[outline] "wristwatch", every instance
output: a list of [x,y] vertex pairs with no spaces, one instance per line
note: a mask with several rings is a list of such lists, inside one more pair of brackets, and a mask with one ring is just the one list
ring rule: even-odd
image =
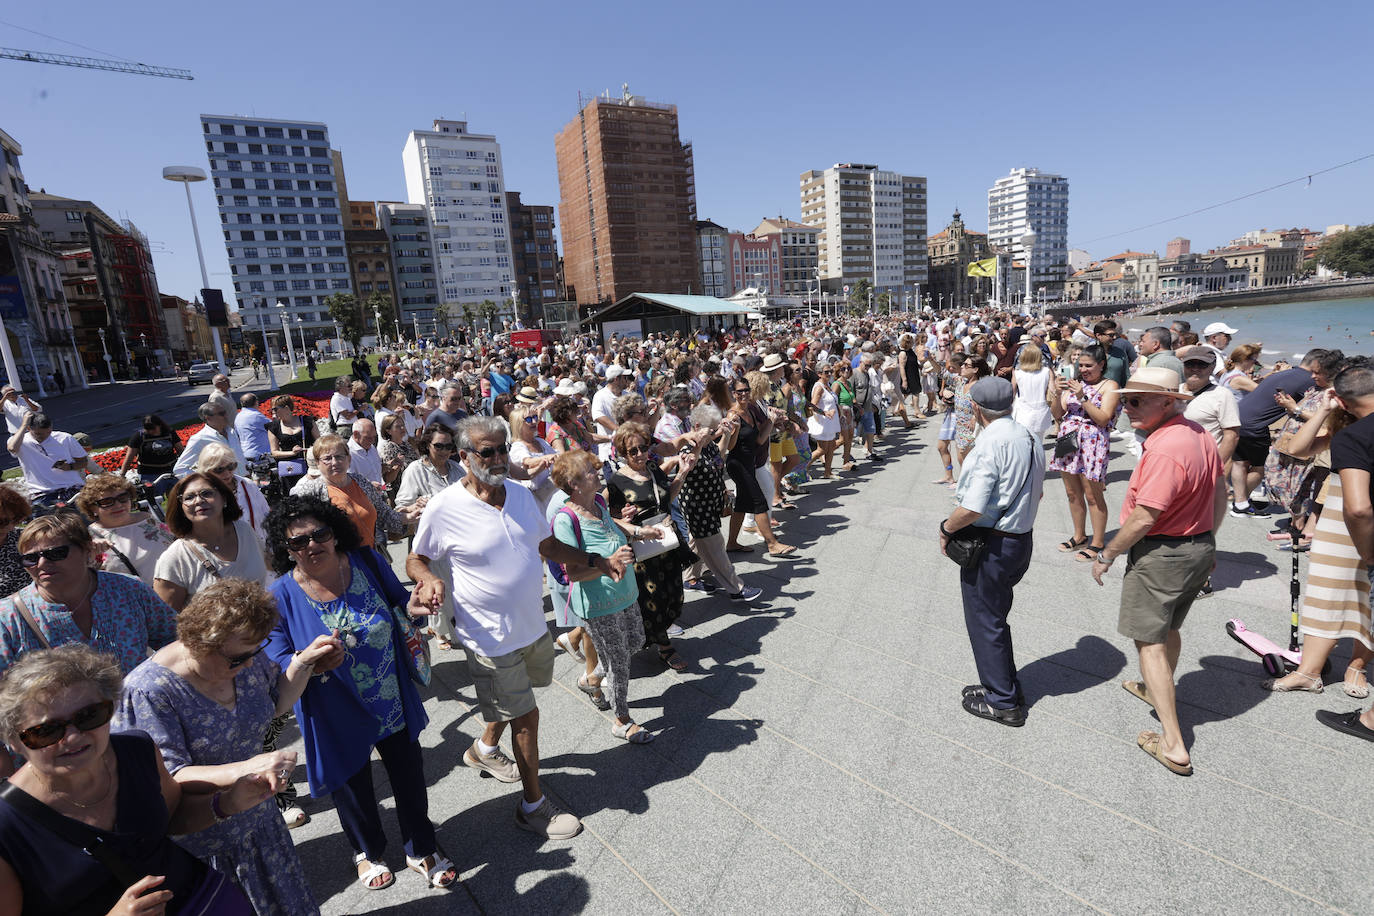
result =
[[588,552],[587,555],[587,568],[595,568],[598,555]]

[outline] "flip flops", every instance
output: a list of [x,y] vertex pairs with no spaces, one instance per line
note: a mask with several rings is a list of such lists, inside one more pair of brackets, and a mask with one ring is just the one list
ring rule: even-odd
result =
[[1138,735],[1137,744],[1146,753],[1153,757],[1171,772],[1181,776],[1191,776],[1193,772],[1192,763],[1180,764],[1167,758],[1161,748],[1161,735],[1152,731],[1143,731]]
[[1090,538],[1086,535],[1080,539],[1071,538],[1059,544],[1057,549],[1061,552],[1071,552],[1079,550],[1090,542]]
[[[632,744],[646,744],[654,741],[655,735],[642,727],[638,727],[634,721],[625,723],[613,725],[612,732],[614,736]],[[631,733],[630,728],[637,728],[639,729]]]

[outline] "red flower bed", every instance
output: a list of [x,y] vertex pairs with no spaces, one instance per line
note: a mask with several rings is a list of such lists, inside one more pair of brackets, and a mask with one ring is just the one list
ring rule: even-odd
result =
[[[312,420],[327,416],[329,403],[332,392],[312,392],[304,394],[295,394],[291,395],[298,416]],[[91,459],[104,470],[110,472],[117,472],[122,464],[127,450],[127,446],[119,446],[103,452],[92,454]],[[204,426],[203,422],[197,420],[174,430],[183,444]],[[258,409],[266,415],[269,407],[266,402],[259,405]],[[137,467],[137,459],[133,467]]]

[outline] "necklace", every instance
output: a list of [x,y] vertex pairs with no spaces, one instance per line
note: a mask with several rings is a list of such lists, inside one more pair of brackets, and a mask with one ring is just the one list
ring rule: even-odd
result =
[[[107,751],[104,762],[104,771],[107,775],[107,785],[101,796],[93,802],[83,804],[77,801],[69,795],[61,795],[64,800],[75,806],[84,810],[88,810],[101,804],[108,799],[114,786],[114,777],[109,765],[110,756]],[[56,798],[60,794],[54,790],[50,784],[40,778],[41,782],[48,793]]]

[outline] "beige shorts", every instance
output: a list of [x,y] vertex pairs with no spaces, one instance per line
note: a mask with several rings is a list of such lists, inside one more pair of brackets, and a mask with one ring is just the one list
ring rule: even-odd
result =
[[1130,549],[1128,565],[1123,579],[1118,630],[1123,636],[1146,643],[1161,644],[1165,642],[1169,631],[1180,629],[1200,589],[1210,575],[1215,559],[1215,540],[1208,534],[1197,541],[1177,542],[1143,539]]
[[468,668],[473,680],[479,706],[485,722],[508,722],[523,716],[537,707],[533,687],[547,687],[553,680],[555,651],[552,637],[546,632],[532,644],[516,651],[493,658],[482,656],[465,647]]

